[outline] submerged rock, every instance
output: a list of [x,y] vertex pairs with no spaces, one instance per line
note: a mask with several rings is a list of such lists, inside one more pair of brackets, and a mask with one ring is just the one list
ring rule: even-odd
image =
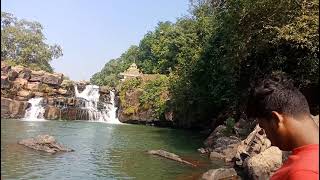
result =
[[148,153],[149,154],[155,155],[167,158],[168,159],[169,159],[182,163],[195,167],[197,166],[195,165],[190,162],[186,161],[182,159],[177,155],[173,153],[168,152],[163,150],[149,150]]
[[67,152],[71,152],[75,150],[71,149],[65,147],[61,144],[58,143],[53,136],[47,135],[38,135],[38,136],[34,138],[30,138],[19,141],[18,144],[20,144],[28,147],[32,149],[34,149],[38,151],[42,151],[54,154],[55,153],[61,151]]
[[203,174],[201,179],[204,180],[235,180],[239,179],[239,178],[235,170],[236,169],[230,168],[220,168],[218,169],[212,169]]

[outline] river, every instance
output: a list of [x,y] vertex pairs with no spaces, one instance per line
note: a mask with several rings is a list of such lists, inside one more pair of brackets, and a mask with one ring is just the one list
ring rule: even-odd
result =
[[[2,119],[1,122],[1,175],[3,179],[44,179],[48,180],[67,179],[85,180],[94,179],[132,179],[145,180],[196,179],[208,169],[221,167],[222,162],[211,162],[207,156],[201,156],[196,149],[202,146],[202,142],[204,138],[197,133],[189,131],[165,128],[158,128],[149,126],[129,125],[119,125],[95,122],[79,121],[27,121]],[[24,138],[34,137],[39,134],[48,134],[52,135],[61,143],[75,150],[74,152],[60,153],[51,155],[33,150],[17,144],[17,141]],[[159,157],[146,154],[146,151],[153,149],[163,149],[176,154],[199,165],[195,168],[173,161]]]

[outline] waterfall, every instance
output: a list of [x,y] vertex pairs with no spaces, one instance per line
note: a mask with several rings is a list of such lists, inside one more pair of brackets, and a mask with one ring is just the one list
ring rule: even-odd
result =
[[[104,103],[104,105],[106,109],[107,111],[108,109],[108,111],[105,117],[106,117],[108,123],[116,124],[120,124],[120,122],[116,116],[117,107],[115,105],[115,93],[112,91],[110,91],[110,104],[108,104]],[[103,113],[105,113],[104,111]]]
[[84,90],[80,93],[79,92],[76,84],[75,86],[75,95],[77,98],[81,98],[85,100],[84,107],[84,109],[88,110],[89,120],[90,121],[100,122],[104,122],[116,124],[120,124],[121,122],[117,119],[116,114],[117,107],[116,109],[115,104],[114,100],[115,96],[114,91],[110,91],[110,104],[102,102],[101,102],[103,106],[103,110],[98,110],[98,104],[100,95],[99,92],[99,86],[93,85],[87,85]]
[[44,117],[43,117],[45,110],[41,103],[42,103],[43,98],[35,97],[37,98],[32,98],[27,101],[32,105],[26,110],[25,117],[24,116],[23,120],[28,121],[45,121]]

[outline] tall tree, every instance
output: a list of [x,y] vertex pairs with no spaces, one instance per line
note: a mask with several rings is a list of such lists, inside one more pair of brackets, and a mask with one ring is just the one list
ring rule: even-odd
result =
[[58,45],[48,45],[45,41],[46,39],[43,33],[43,29],[42,25],[38,22],[29,21],[25,20],[19,20],[12,14],[4,12],[1,12],[1,61],[9,61],[13,63],[28,66],[32,68],[39,69],[47,71],[52,72],[53,70],[49,63],[52,59],[56,59],[63,55],[61,47]]

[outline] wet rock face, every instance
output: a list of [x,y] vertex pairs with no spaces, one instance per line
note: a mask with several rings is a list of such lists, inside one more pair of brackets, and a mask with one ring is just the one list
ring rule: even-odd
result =
[[25,101],[18,101],[7,98],[5,98],[1,97],[1,117],[6,118],[23,118],[25,114],[25,110],[27,109],[29,103]]
[[18,144],[20,144],[30,148],[38,151],[42,151],[53,154],[60,151],[65,152],[71,152],[75,150],[67,148],[61,144],[58,143],[53,136],[47,135],[38,135],[37,137],[33,138],[26,139],[18,141]]
[[45,109],[44,118],[50,120],[60,120],[58,119],[67,120],[88,120],[89,117],[88,110],[79,108],[77,107],[73,107],[59,108],[51,105],[47,105]]
[[204,180],[223,180],[221,179],[228,180],[236,180],[240,177],[238,177],[236,172],[235,169],[231,168],[221,168],[217,169],[212,169],[203,174],[201,179]]
[[45,110],[44,116],[46,119],[55,120],[59,119],[60,115],[60,109],[54,106],[47,106]]

